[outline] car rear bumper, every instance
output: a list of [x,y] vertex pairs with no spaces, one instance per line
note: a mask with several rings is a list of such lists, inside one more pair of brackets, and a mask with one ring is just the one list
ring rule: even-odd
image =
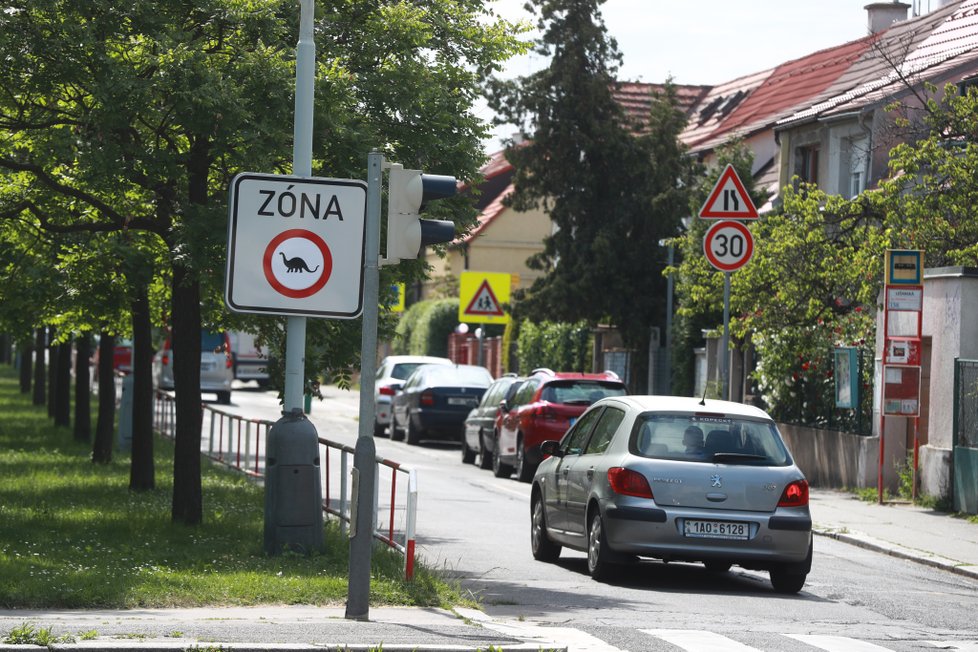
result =
[[458,440],[464,429],[464,422],[468,412],[449,411],[429,409],[412,411],[410,418],[418,429],[433,437]]
[[[648,507],[608,505],[605,510],[604,525],[608,544],[615,552],[678,561],[726,560],[736,564],[763,567],[768,564],[801,563],[807,558],[811,536],[812,523],[810,514],[800,510],[794,513],[764,514],[752,512],[705,512],[701,510],[678,510]],[[692,537],[683,535],[685,520],[710,520],[749,523],[749,535],[746,540]]]

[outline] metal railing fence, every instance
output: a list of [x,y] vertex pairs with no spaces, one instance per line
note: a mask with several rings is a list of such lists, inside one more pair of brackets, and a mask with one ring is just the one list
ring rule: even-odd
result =
[[[374,512],[376,516],[374,538],[404,555],[405,576],[409,581],[414,575],[417,496],[417,476],[414,470],[404,465],[378,456],[376,460]],[[201,452],[213,461],[257,479],[264,479],[264,451],[273,421],[243,417],[203,404],[202,433]],[[341,531],[347,532],[353,509],[351,492],[354,448],[319,437],[318,441],[324,512],[339,519]],[[154,429],[161,435],[173,439],[175,430],[175,399],[169,392],[156,391],[154,401]],[[388,501],[381,501],[381,496],[389,497]]]

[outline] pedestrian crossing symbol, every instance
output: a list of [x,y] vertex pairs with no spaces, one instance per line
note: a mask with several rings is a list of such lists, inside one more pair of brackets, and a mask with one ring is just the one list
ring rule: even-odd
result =
[[460,281],[459,321],[463,322],[486,323],[507,323],[509,319],[503,308],[504,303],[508,302],[511,279],[511,275],[507,274],[468,272],[463,272]]

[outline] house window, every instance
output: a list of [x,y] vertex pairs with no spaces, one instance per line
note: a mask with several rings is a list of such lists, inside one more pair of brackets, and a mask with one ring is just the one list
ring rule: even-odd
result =
[[819,146],[817,145],[809,145],[797,148],[796,152],[795,169],[795,173],[803,182],[818,183]]
[[848,193],[845,197],[850,199],[860,194],[866,187],[866,181],[869,157],[869,140],[867,136],[848,139],[846,145],[848,163],[847,167],[848,177],[848,184],[842,187],[847,189]]

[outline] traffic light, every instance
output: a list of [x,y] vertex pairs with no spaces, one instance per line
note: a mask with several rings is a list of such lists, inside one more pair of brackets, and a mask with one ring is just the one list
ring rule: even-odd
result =
[[423,174],[420,170],[405,170],[401,164],[390,164],[388,195],[388,213],[387,254],[381,264],[394,264],[401,260],[417,258],[422,246],[452,241],[455,236],[455,227],[452,221],[420,219],[420,214],[427,201],[454,196],[457,190],[457,180],[451,176]]

